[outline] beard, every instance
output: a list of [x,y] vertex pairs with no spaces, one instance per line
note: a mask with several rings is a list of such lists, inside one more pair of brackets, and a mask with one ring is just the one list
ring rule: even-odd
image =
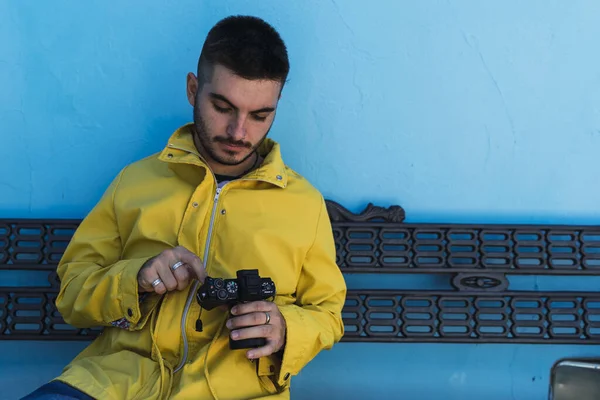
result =
[[[198,106],[199,101],[194,108],[194,119],[195,135],[204,151],[211,159],[220,164],[230,166],[235,166],[241,164],[253,155],[264,141],[269,133],[271,126],[267,131],[263,137],[254,145],[249,142],[233,140],[226,136],[211,136],[208,131],[208,128],[201,114]],[[248,150],[247,154],[237,159],[235,152],[222,151],[225,155],[219,153],[218,144],[228,144],[241,147]]]

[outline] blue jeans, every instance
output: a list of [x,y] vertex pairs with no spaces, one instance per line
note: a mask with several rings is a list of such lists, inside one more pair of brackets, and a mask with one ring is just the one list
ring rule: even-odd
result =
[[40,387],[33,392],[19,400],[94,400],[93,398],[65,383],[58,381],[52,381]]

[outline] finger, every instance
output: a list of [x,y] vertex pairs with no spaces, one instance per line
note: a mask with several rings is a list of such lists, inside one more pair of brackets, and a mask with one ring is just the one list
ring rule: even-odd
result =
[[[137,281],[138,279],[138,290],[141,292],[154,292],[154,287],[152,287],[151,283],[153,279],[147,275],[150,269],[150,265],[155,262],[156,257],[152,257],[147,260],[142,266],[138,272]],[[154,279],[158,278],[156,276]]]
[[[151,284],[152,287],[154,292],[161,295],[167,292],[167,288],[161,279],[160,283],[153,285]],[[157,278],[151,282],[156,282],[156,279],[160,279],[157,275]]]
[[246,354],[247,358],[252,360],[253,359],[257,359],[259,358],[268,356],[274,353],[275,353],[275,348],[272,341],[268,341],[266,345],[264,346],[249,350]]
[[266,324],[267,320],[266,314],[263,312],[254,312],[229,319],[225,325],[230,329],[234,329],[251,326],[264,325]]
[[193,272],[191,272],[191,268],[188,264],[183,264],[179,266],[173,270],[173,266],[177,266],[176,262],[175,264],[171,266],[171,269],[175,278],[177,282],[177,290],[184,290],[187,285]]
[[162,280],[157,284],[153,285],[159,277],[158,273],[154,270],[148,270],[144,275],[142,279],[143,283],[144,283],[143,287],[146,288],[146,292],[155,292],[158,294],[164,294],[167,289]]
[[154,291],[154,290],[144,276],[140,270],[140,274],[138,277],[138,290],[141,292],[150,292]]
[[203,263],[201,259],[193,253],[183,247],[177,247],[175,250],[177,258],[190,266],[196,277],[199,281],[203,283],[207,276],[205,268]]
[[154,260],[148,264],[143,267],[139,272],[138,281],[139,287],[142,292],[155,292],[161,294],[166,291],[166,287],[161,283],[157,285],[151,285],[160,277],[156,271],[155,262]]
[[233,340],[237,340],[253,338],[268,338],[272,335],[273,331],[273,325],[260,325],[258,326],[254,326],[246,328],[234,330],[231,333],[231,337]]
[[235,305],[230,312],[234,315],[239,315],[248,314],[254,312],[272,312],[274,305],[272,302],[262,301],[254,301],[256,302],[251,302],[239,304]]
[[157,266],[157,270],[159,277],[162,281],[168,291],[172,291],[176,289],[178,285],[178,283],[170,267],[170,264],[162,264]]

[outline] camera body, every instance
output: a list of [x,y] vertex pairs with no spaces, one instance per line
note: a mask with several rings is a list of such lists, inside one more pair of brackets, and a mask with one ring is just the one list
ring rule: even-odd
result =
[[[266,300],[276,295],[275,283],[269,277],[260,277],[257,269],[237,270],[237,278],[230,279],[207,277],[202,285],[198,290],[196,294],[196,298],[199,304],[203,309],[210,310],[216,307],[224,305],[231,307],[239,303]],[[267,341],[263,338],[253,338],[234,341],[230,337],[230,349],[254,348],[264,346]]]

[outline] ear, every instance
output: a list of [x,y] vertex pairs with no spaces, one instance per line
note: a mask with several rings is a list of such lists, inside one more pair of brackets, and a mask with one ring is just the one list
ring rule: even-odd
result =
[[186,90],[187,96],[189,102],[192,107],[195,106],[196,97],[198,89],[198,80],[194,74],[190,72],[190,73],[187,74],[187,86]]

